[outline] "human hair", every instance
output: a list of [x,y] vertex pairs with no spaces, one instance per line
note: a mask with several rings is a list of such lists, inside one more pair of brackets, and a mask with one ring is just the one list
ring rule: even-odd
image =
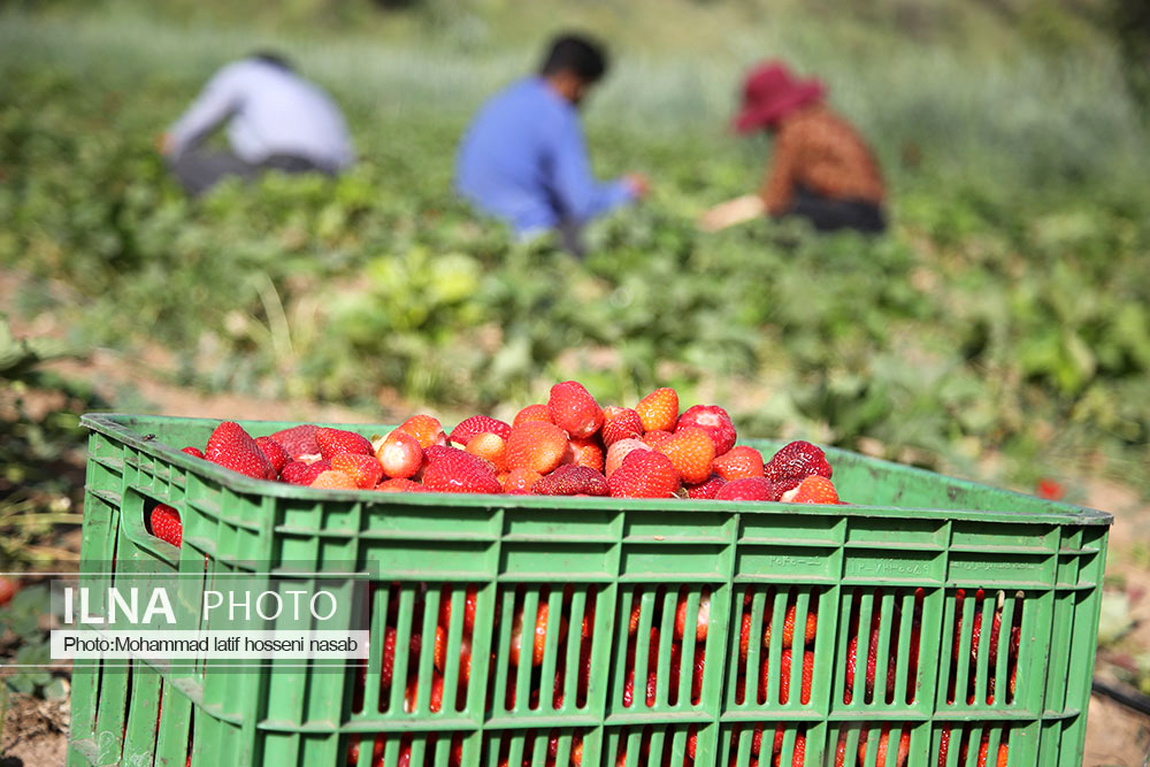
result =
[[285,56],[277,52],[269,50],[260,50],[251,54],[250,58],[267,64],[289,72],[295,72],[295,68],[292,62]]
[[540,74],[546,77],[568,70],[587,83],[594,83],[603,76],[607,68],[606,56],[601,46],[596,42],[584,36],[575,34],[563,34],[554,39],[540,69]]

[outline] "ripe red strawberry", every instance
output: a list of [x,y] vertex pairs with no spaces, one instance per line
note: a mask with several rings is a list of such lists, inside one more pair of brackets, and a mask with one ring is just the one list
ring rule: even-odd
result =
[[[464,623],[463,628],[465,636],[473,632],[477,605],[477,587],[471,584],[465,592],[464,611]],[[452,614],[451,586],[444,586],[441,592],[441,598],[437,624],[449,628]]]
[[826,459],[822,449],[808,442],[802,441],[793,441],[779,450],[764,467],[764,474],[775,486],[776,492],[780,495],[795,487],[805,478],[811,475],[816,475],[831,479],[832,469]]
[[509,470],[520,468],[528,468],[543,474],[549,473],[559,466],[567,451],[568,441],[566,433],[556,425],[541,421],[529,421],[517,427],[513,427],[507,439],[505,457],[506,465]]
[[[778,702],[787,703],[789,698],[792,657],[792,650],[783,650],[781,657]],[[769,690],[768,684],[770,673],[769,658],[764,655],[761,659],[761,673],[758,699],[760,703],[768,702]]]
[[[796,618],[796,605],[789,605],[784,617],[784,625],[782,634],[783,648],[792,648]],[[817,614],[812,608],[807,614],[804,638],[806,644],[813,644],[817,631]],[[763,647],[768,648],[772,634],[769,614],[763,638]]]
[[728,481],[720,487],[715,496],[715,500],[762,501],[770,500],[772,493],[772,487],[769,481],[762,477],[751,477]]
[[532,486],[532,493],[539,495],[566,495],[606,496],[609,492],[608,481],[601,473],[591,468],[572,465],[562,465],[550,474],[543,477]]
[[361,489],[374,489],[383,478],[384,474],[382,467],[374,455],[364,455],[348,453],[342,453],[334,456],[331,460],[332,469],[346,473],[353,478],[357,487]]
[[608,479],[611,497],[652,498],[668,498],[673,496],[680,487],[679,475],[672,462],[667,456],[657,452],[646,450],[636,450],[629,453],[618,468]]
[[298,460],[290,462],[284,467],[280,474],[280,480],[286,483],[298,485],[309,486],[319,474],[332,468],[331,461],[321,459],[312,463],[306,463]]
[[182,541],[182,522],[179,512],[170,506],[163,504],[157,504],[152,510],[150,516],[150,525],[154,536],[176,547],[181,547]]
[[597,435],[589,438],[571,438],[568,443],[568,447],[564,457],[562,463],[569,464],[591,468],[602,474],[605,465],[603,448]]
[[407,478],[394,478],[385,480],[376,486],[375,490],[381,492],[429,492],[429,490],[419,483]]
[[385,630],[381,670],[381,690],[389,688],[392,683],[397,639],[397,633],[394,627],[388,626]]
[[409,478],[414,476],[418,471],[421,465],[423,456],[423,449],[417,437],[407,432],[397,428],[387,435],[376,451],[375,455],[386,476],[392,478]]
[[[437,712],[442,708],[444,677],[438,671],[433,671],[430,698],[428,702],[428,707],[431,712]],[[405,691],[404,706],[405,713],[414,713],[418,702],[418,682],[416,677],[412,676],[409,680]],[[403,764],[402,755],[399,763]]]
[[1048,478],[1044,478],[1039,480],[1036,486],[1035,494],[1040,498],[1056,501],[1061,499],[1064,494],[1064,489],[1061,483],[1055,480]]
[[683,483],[694,484],[704,481],[711,476],[713,462],[715,455],[714,444],[709,435],[702,429],[694,427],[678,428],[672,436],[655,449],[668,456],[679,473]]
[[836,490],[831,480],[818,475],[812,475],[805,478],[795,487],[791,490],[784,492],[780,498],[782,502],[836,505],[840,503]]
[[440,421],[434,417],[423,413],[409,418],[396,428],[399,431],[407,433],[417,438],[421,448],[425,450],[434,445],[447,446],[447,436]]
[[759,451],[748,446],[736,446],[725,453],[716,457],[713,464],[713,472],[729,482],[733,480],[764,476],[764,466],[762,456]]
[[320,450],[315,438],[315,432],[319,427],[313,424],[302,424],[297,426],[282,430],[272,434],[271,438],[281,445],[290,457],[294,460],[298,460],[303,456],[319,456]]
[[[19,582],[5,576],[0,576],[0,606],[7,604],[19,590]],[[178,546],[179,542],[172,544]],[[155,529],[153,524],[153,530]],[[182,529],[180,534],[182,535]]]
[[603,442],[607,447],[623,439],[633,439],[641,437],[644,431],[643,424],[637,411],[633,409],[615,406],[608,406],[603,409],[604,421],[601,431]]
[[320,473],[311,483],[310,487],[321,489],[350,490],[360,489],[355,480],[352,476],[343,471],[331,469]]
[[[696,618],[696,641],[703,642],[706,638],[708,630],[711,603],[709,589],[704,589],[700,596]],[[684,594],[680,599],[677,606],[674,633],[675,639],[682,639],[686,630],[687,618],[687,602]]]
[[670,388],[659,388],[642,399],[634,408],[639,415],[645,431],[673,431],[679,415],[679,402],[677,392]]
[[696,760],[697,744],[697,726],[691,726],[688,731],[686,750],[688,759],[692,761]]
[[608,449],[605,462],[605,475],[609,478],[622,463],[624,459],[631,451],[639,449],[645,450],[650,449],[646,443],[638,439],[627,438],[618,441],[612,444]]
[[181,452],[201,459],[205,458],[204,452],[198,448],[193,446],[187,446],[182,449]]
[[519,468],[497,476],[505,494],[531,494],[535,483],[542,478],[542,475],[532,469]]
[[737,437],[735,428],[726,410],[716,405],[695,405],[685,411],[680,417],[676,426],[676,431],[691,426],[703,429],[713,441],[716,455],[722,455],[734,447]]
[[466,444],[465,451],[489,461],[497,472],[506,470],[505,460],[506,446],[505,439],[497,434],[490,432],[483,432],[476,435]]
[[275,475],[278,476],[280,472],[283,468],[291,459],[285,449],[276,441],[270,437],[262,436],[255,439],[257,444],[269,462]]
[[752,619],[751,612],[748,610],[743,612],[741,622],[739,653],[740,661],[745,663],[748,656]]
[[700,643],[696,644],[692,674],[691,701],[692,705],[697,705],[701,699],[701,694],[705,669],[705,656],[706,658],[705,644]]
[[566,381],[553,385],[547,405],[553,423],[567,432],[571,438],[586,438],[596,433],[603,424],[604,418],[603,410],[583,385],[575,381]]
[[226,421],[219,424],[209,438],[205,452],[206,459],[237,472],[256,479],[275,479],[272,467],[254,439],[237,422]]
[[[458,449],[450,448],[440,448],[440,452],[431,461],[423,474],[423,484],[427,489],[437,492],[496,494],[502,493],[502,488],[495,474],[483,460]],[[424,454],[433,454],[430,449]]]
[[448,441],[465,447],[476,435],[487,432],[495,434],[506,440],[512,427],[505,422],[485,415],[476,415],[468,418],[458,424],[448,437]]
[[949,748],[949,744],[951,736],[951,728],[948,727],[940,733],[939,757],[938,764],[940,767],[944,767],[947,763],[947,757]]
[[512,424],[512,428],[528,421],[540,421],[553,422],[547,405],[538,403],[526,406],[519,411],[514,418]]
[[368,455],[374,455],[375,451],[370,441],[361,435],[351,431],[340,429],[321,427],[315,431],[315,437],[322,457],[329,460],[339,453],[348,453]]
[[686,487],[688,497],[692,499],[714,499],[719,491],[727,482],[717,475],[713,474],[702,482],[698,484],[688,485]]

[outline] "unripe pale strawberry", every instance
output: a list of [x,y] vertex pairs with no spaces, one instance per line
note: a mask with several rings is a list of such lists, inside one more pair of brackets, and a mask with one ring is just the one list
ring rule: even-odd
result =
[[309,485],[314,488],[327,489],[354,490],[359,489],[354,478],[342,471],[332,469],[321,472]]
[[613,443],[608,449],[605,464],[605,475],[609,478],[622,463],[627,454],[636,449],[651,449],[648,445],[640,439],[629,438]]
[[423,449],[415,436],[398,428],[387,435],[376,451],[376,457],[386,475],[391,478],[409,478],[414,476],[420,468],[423,457]]
[[482,432],[471,438],[466,445],[466,452],[488,460],[495,468],[497,472],[504,471],[506,467],[505,462],[506,440],[498,434],[490,432]]

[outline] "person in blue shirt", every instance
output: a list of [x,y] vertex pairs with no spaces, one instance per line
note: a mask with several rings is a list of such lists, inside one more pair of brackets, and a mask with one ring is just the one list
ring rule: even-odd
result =
[[[160,139],[160,149],[175,176],[190,195],[199,196],[230,175],[250,180],[265,171],[276,170],[288,173],[318,172],[334,176],[351,165],[356,156],[342,112],[325,92],[296,73],[290,61],[274,52],[260,52],[226,66],[213,76],[193,103]],[[201,146],[204,140],[225,121],[230,151],[220,151]]]
[[522,241],[547,231],[558,230],[565,248],[580,257],[585,253],[580,231],[589,220],[646,195],[649,183],[641,174],[630,174],[603,184],[592,175],[578,112],[589,89],[601,79],[606,70],[605,54],[595,42],[578,35],[562,35],[554,40],[538,74],[517,81],[490,99],[480,110],[465,134],[457,156],[455,180],[457,192],[481,212],[509,223]]

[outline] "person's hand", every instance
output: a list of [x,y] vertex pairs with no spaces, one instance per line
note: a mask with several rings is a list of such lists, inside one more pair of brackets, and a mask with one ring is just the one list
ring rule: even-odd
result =
[[645,174],[639,173],[630,173],[623,176],[623,181],[632,196],[636,199],[642,199],[646,197],[650,190],[650,183]]
[[707,232],[715,232],[734,225],[758,218],[764,214],[766,210],[763,200],[757,195],[746,195],[718,205],[705,212],[701,217],[698,225],[701,230]]

